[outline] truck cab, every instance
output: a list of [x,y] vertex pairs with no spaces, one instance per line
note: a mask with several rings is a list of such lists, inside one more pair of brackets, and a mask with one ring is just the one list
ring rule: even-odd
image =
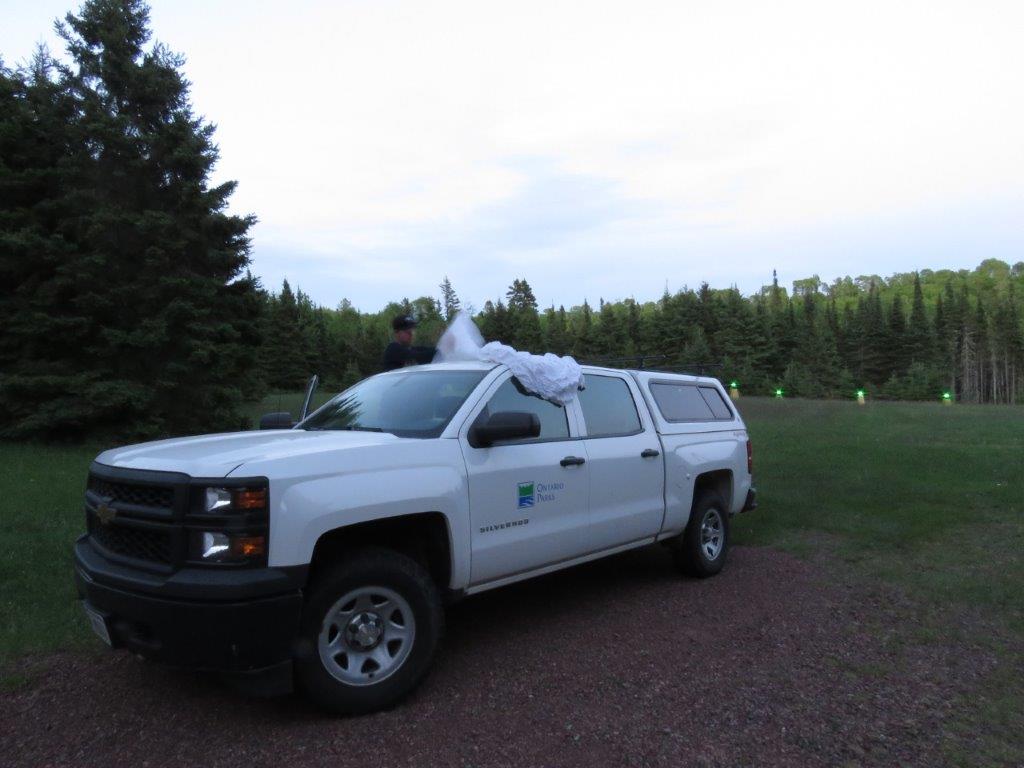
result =
[[579,394],[563,405],[538,397],[507,366],[474,362],[416,366],[370,377],[334,398],[294,427],[158,441],[103,452],[91,467],[85,498],[87,532],[75,545],[76,583],[94,630],[107,642],[168,663],[221,671],[271,690],[286,690],[294,683],[331,712],[360,713],[389,706],[408,693],[427,671],[440,635],[443,602],[658,541],[669,547],[680,570],[699,577],[717,574],[727,560],[729,517],[755,505],[748,434],[739,414],[716,379],[585,366]]

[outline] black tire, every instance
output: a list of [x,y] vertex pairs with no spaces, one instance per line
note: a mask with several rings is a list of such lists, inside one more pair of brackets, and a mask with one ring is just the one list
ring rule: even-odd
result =
[[[299,688],[321,707],[335,714],[364,714],[393,706],[412,691],[423,679],[431,663],[442,631],[443,613],[439,591],[428,573],[420,564],[408,557],[392,550],[374,548],[357,550],[317,578],[311,589],[304,608],[295,662],[296,681]],[[362,684],[350,684],[332,673],[321,656],[320,637],[326,619],[342,598],[357,590],[373,587],[392,591],[405,601],[414,619],[411,646],[401,662],[381,681]],[[342,650],[341,662],[350,663]],[[329,657],[333,655],[330,650],[324,650]]]
[[[727,508],[719,494],[709,491],[703,493],[697,500],[693,507],[688,525],[672,552],[674,564],[682,573],[699,578],[705,578],[719,573],[724,566],[729,547],[729,516]],[[716,555],[712,558],[708,553],[702,530],[706,521],[710,521],[713,531],[715,515],[721,541]]]

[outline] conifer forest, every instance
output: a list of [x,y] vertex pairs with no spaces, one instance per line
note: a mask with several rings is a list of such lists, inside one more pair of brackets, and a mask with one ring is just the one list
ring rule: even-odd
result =
[[729,286],[711,286],[683,266],[665,278],[671,284],[693,286],[659,296],[580,297],[572,306],[539,306],[526,275],[511,275],[507,291],[473,308],[443,272],[425,281],[419,297],[400,297],[372,312],[341,296],[329,306],[316,305],[299,285],[265,286],[251,270],[253,216],[234,215],[228,209],[235,182],[211,183],[218,154],[213,125],[193,112],[181,56],[151,40],[148,6],[138,0],[89,0],[57,25],[67,56],[58,58],[41,46],[31,60],[15,67],[0,59],[0,437],[22,439],[135,438],[239,428],[244,404],[271,392],[294,391],[315,372],[332,392],[378,371],[394,315],[412,313],[420,321],[417,344],[432,344],[458,310],[470,312],[485,337],[528,351],[571,355],[581,362],[705,372],[737,385],[743,394],[844,399],[863,389],[870,398],[937,400],[945,394],[959,402],[1007,404],[1024,402],[1024,264],[989,259],[970,270],[929,269],[890,276],[862,275],[823,281],[816,275],[786,285],[772,279],[772,264],[765,264],[766,286],[748,296]]

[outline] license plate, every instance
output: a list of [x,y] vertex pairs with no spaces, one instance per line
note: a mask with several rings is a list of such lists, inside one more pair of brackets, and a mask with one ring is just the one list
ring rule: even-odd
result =
[[97,611],[87,604],[83,603],[83,608],[86,615],[95,634],[105,643],[109,646],[112,646],[112,642],[107,624],[107,619],[103,614]]

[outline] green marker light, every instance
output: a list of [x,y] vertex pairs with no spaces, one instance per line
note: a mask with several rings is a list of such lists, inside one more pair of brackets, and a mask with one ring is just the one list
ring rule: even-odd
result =
[[951,394],[948,392],[944,392],[942,396],[943,401],[944,400],[951,400]]
[[857,390],[856,395],[859,397],[863,397],[866,395],[865,394],[864,390]]
[[778,399],[779,398],[783,397],[783,389],[779,388],[775,390],[775,395]]
[[730,383],[730,387],[734,389],[738,388],[738,382],[735,381],[731,381]]

